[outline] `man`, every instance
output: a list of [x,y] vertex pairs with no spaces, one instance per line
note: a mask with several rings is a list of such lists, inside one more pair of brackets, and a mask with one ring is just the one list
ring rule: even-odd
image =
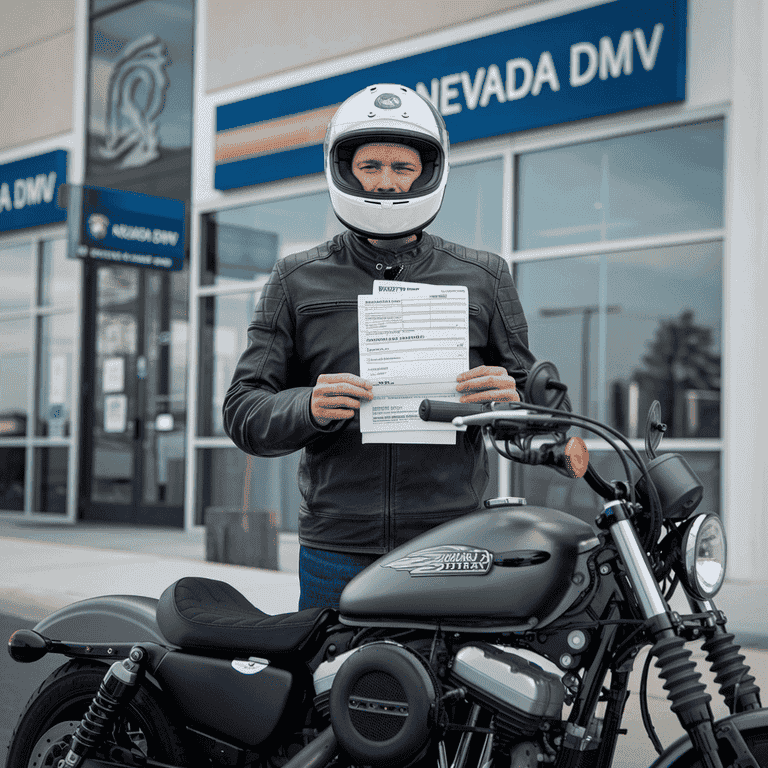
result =
[[319,247],[278,261],[262,294],[249,327],[248,345],[239,362],[223,406],[225,430],[242,451],[262,456],[281,456],[303,448],[299,471],[302,500],[299,516],[301,609],[321,605],[336,607],[344,584],[378,557],[427,529],[479,508],[488,482],[488,460],[477,429],[458,433],[456,445],[362,444],[358,413],[361,402],[372,399],[372,383],[360,378],[357,321],[357,296],[371,293],[374,279],[393,279],[442,285],[467,285],[469,292],[470,369],[456,378],[462,402],[516,401],[534,359],[528,349],[526,321],[507,266],[498,255],[463,248],[423,232],[440,210],[448,175],[448,137],[442,118],[429,101],[404,86],[378,83],[345,100],[330,123],[324,144],[326,176],[334,212],[349,230]]

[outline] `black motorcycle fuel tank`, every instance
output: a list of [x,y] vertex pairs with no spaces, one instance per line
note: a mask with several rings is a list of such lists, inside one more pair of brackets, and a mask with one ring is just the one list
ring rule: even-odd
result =
[[343,591],[340,602],[341,620],[351,624],[402,624],[414,626],[438,626],[507,627],[517,631],[539,624],[561,605],[558,615],[566,610],[579,593],[574,584],[587,586],[584,574],[586,553],[600,544],[593,529],[584,521],[557,510],[542,507],[506,506],[499,509],[472,513],[433,529],[385,555],[353,579]]

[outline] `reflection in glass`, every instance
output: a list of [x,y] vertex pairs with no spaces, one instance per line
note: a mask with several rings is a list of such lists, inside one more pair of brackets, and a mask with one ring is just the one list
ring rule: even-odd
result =
[[201,420],[199,434],[207,436],[224,436],[222,409],[224,397],[230,385],[236,365],[247,344],[247,328],[253,314],[258,296],[252,293],[202,298],[201,313],[201,343],[200,348],[201,360],[206,362],[200,367],[200,384]]
[[13,421],[14,427],[0,430],[0,437],[16,434],[25,434],[28,414],[28,372],[30,351],[32,344],[31,322],[28,318],[12,320],[0,321],[0,419],[9,424]]
[[724,148],[722,120],[718,120],[532,153],[520,157],[518,165],[518,208],[516,249],[520,250],[719,227],[723,227],[723,180]]
[[[146,271],[144,276],[146,295],[143,323],[147,364],[143,380],[144,422],[142,449],[143,470],[142,475],[144,503],[183,507],[184,489],[184,443],[186,415],[186,283],[175,285],[168,273]],[[184,274],[188,279],[188,271],[171,275]],[[179,295],[173,290],[176,286],[179,290]]]
[[659,399],[670,437],[719,437],[719,418],[722,321],[722,242],[705,243],[595,256],[519,262],[515,268],[516,282],[529,325],[529,341],[536,358],[553,360],[567,386],[574,409],[607,422],[633,437],[642,431],[645,411],[652,400]]
[[192,115],[192,48],[194,36],[194,3],[190,0],[150,0],[128,4],[122,3],[112,12],[101,15],[92,22],[90,46],[90,100],[88,114],[87,180],[91,183],[180,199],[189,198]]
[[[25,448],[20,446],[5,446],[0,442],[0,479],[0,511],[22,511],[24,507],[24,495],[26,452]],[[0,416],[0,425],[7,421],[7,417]]]
[[43,242],[42,247],[40,298],[40,306],[75,305],[80,287],[80,265],[78,260],[67,258],[67,241],[62,239]]
[[39,330],[37,396],[37,432],[38,436],[64,437],[69,435],[71,426],[73,359],[75,344],[75,315],[72,313],[63,315],[53,315],[41,317],[38,322]]
[[299,494],[296,479],[300,451],[278,459],[250,456],[233,447],[226,448],[200,449],[197,456],[197,484],[196,525],[205,524],[205,510],[212,507],[240,510],[267,509],[277,511],[280,529],[296,531],[298,523]]
[[135,301],[139,295],[139,285],[140,271],[134,267],[122,267],[100,266],[97,273],[98,286],[97,303],[98,307],[117,307]]
[[119,504],[131,504],[133,500],[134,482],[136,473],[134,444],[139,404],[138,384],[140,369],[139,346],[140,318],[140,270],[133,268],[99,266],[98,279],[96,326],[96,355],[94,367],[93,429],[92,502]]
[[[592,524],[605,502],[592,491],[584,481],[567,478],[550,469],[543,467],[523,466],[512,462],[512,495],[526,497],[528,505],[539,505],[564,511]],[[695,513],[720,513],[721,508],[720,493],[720,456],[719,452],[679,451],[702,482],[704,489],[703,499]],[[626,475],[619,459],[613,451],[602,451],[590,450],[590,463],[605,480],[626,480]],[[633,482],[637,481],[639,474],[631,463],[633,470]],[[665,452],[663,439],[658,453],[662,456]],[[641,450],[641,457],[645,460],[645,455]]]
[[33,290],[32,267],[32,259],[33,245],[29,243],[16,246],[0,247],[0,275],[2,275],[2,289],[0,293],[0,312],[24,309],[30,307]]
[[37,512],[66,514],[67,477],[68,465],[68,449],[64,447],[44,447],[35,449],[35,476],[33,510]]
[[225,210],[212,214],[205,219],[206,245],[201,280],[204,285],[221,285],[256,279],[259,273],[268,273],[277,259],[322,244],[345,229],[335,216],[327,193],[323,192]]
[[450,169],[444,200],[437,218],[426,230],[430,233],[467,247],[499,253],[502,247],[501,239],[503,167],[501,159],[494,159],[484,162],[455,166]]

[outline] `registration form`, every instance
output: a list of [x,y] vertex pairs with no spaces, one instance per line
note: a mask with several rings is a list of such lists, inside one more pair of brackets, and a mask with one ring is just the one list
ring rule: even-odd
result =
[[441,286],[390,281],[375,281],[373,294],[358,296],[360,375],[374,383],[373,400],[361,405],[360,420],[363,442],[454,444],[457,430],[450,424],[426,423],[418,417],[418,408],[424,398],[458,402],[460,395],[455,389],[457,375],[467,370],[469,365],[468,310],[468,291],[466,286]]

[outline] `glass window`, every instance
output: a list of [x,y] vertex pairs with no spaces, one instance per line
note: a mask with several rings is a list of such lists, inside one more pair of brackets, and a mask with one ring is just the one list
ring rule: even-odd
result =
[[502,247],[501,236],[503,185],[503,162],[499,158],[482,162],[456,166],[450,169],[444,200],[438,216],[426,230],[447,240],[472,248],[499,253]]
[[75,345],[75,314],[45,316],[39,319],[39,329],[37,399],[38,414],[37,423],[37,436],[63,437],[69,435],[72,404],[73,357]]
[[722,119],[710,122],[654,131],[528,154],[518,158],[518,210],[516,246],[518,250],[643,236],[723,226],[723,182],[724,148]]
[[[0,473],[0,511],[22,511],[24,507],[24,488],[25,480],[26,448],[18,446],[4,446],[0,441],[0,465],[3,469]],[[6,417],[0,416],[0,425],[7,421]]]
[[204,255],[201,280],[204,285],[221,285],[253,280],[261,273],[269,273],[277,259],[321,244],[345,229],[335,216],[327,193],[323,192],[221,211],[204,217]]
[[[529,505],[538,505],[565,511],[593,525],[595,518],[605,502],[587,486],[586,482],[567,478],[547,468],[524,466],[512,462],[512,494],[526,498]],[[679,451],[700,479],[704,487],[704,497],[695,513],[720,513],[720,452]],[[624,480],[626,475],[619,459],[613,451],[590,451],[590,462],[605,480]],[[633,469],[633,481],[637,480],[639,473]],[[663,440],[658,454],[665,453]]]
[[0,312],[26,309],[30,306],[33,293],[32,261],[33,245],[28,242],[21,245],[0,247],[0,271],[3,286],[0,292]]
[[670,437],[719,437],[722,318],[722,242],[711,242],[681,246],[575,258],[520,262],[515,267],[516,282],[529,325],[529,342],[536,357],[554,362],[568,388],[574,410],[606,422],[630,436],[641,435],[649,403],[658,398]]
[[42,245],[41,266],[40,306],[75,305],[77,295],[80,289],[80,266],[77,259],[67,259],[67,241],[63,240],[44,241]]
[[35,449],[35,483],[33,507],[34,511],[48,513],[66,514],[67,477],[68,473],[68,449],[64,447],[44,447]]
[[28,372],[30,351],[32,344],[31,321],[26,319],[0,321],[0,420],[5,423],[5,428],[0,430],[0,437],[25,435],[28,416]]
[[203,298],[201,307],[200,384],[201,420],[199,434],[207,436],[225,436],[222,418],[222,408],[225,395],[230,385],[236,365],[247,344],[247,328],[254,311],[258,295],[252,292],[248,293]]

